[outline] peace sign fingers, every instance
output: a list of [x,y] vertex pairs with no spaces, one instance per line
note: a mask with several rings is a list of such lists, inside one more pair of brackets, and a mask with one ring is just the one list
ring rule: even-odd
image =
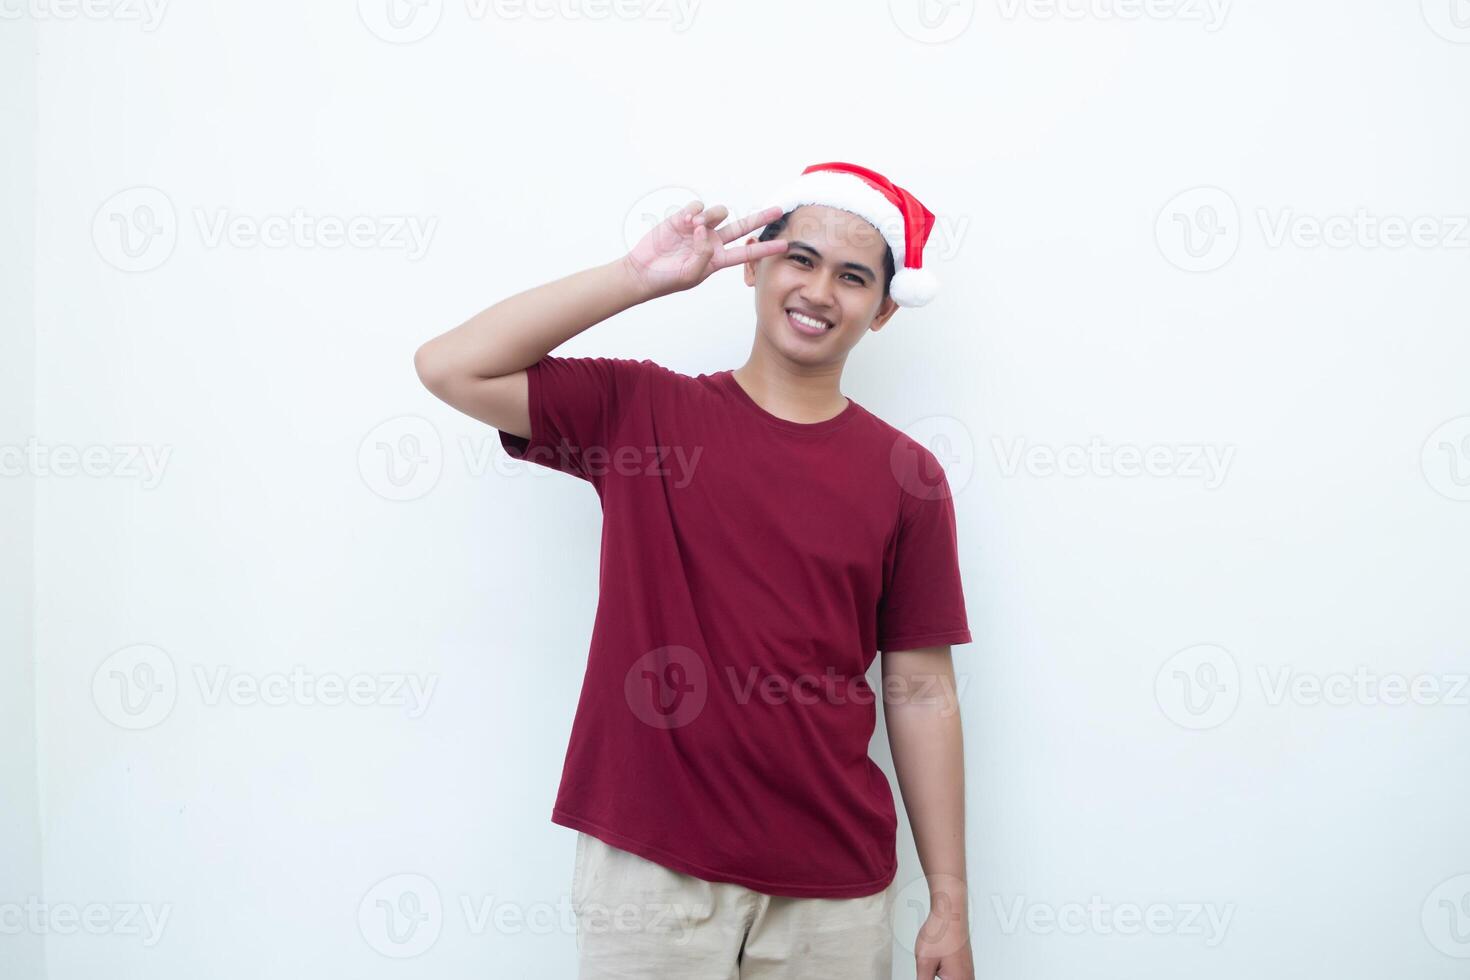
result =
[[721,268],[767,257],[785,252],[789,243],[786,239],[772,239],[765,241],[730,247],[716,253],[715,259]]
[[[728,243],[754,230],[765,226],[778,218],[784,213],[779,206],[772,206],[751,214],[730,225],[717,229],[722,243]],[[728,213],[722,204],[713,210],[724,210]]]

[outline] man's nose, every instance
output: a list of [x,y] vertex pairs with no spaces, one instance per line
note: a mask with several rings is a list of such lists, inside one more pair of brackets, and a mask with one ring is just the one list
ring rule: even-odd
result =
[[800,291],[803,298],[814,306],[829,307],[832,302],[832,286],[829,273],[820,269],[815,271],[804,281]]

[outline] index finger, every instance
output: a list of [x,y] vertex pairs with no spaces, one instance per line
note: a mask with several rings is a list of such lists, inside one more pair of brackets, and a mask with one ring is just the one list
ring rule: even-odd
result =
[[715,253],[718,269],[768,257],[785,251],[790,243],[784,239],[773,239],[766,241],[731,247]]
[[753,229],[767,225],[781,216],[785,212],[778,206],[771,206],[746,216],[735,223],[718,229],[719,236],[723,243],[727,243],[746,234]]

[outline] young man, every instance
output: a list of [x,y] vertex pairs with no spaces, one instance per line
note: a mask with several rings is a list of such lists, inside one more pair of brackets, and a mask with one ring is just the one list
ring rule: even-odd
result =
[[[630,977],[886,980],[891,974],[896,815],[888,781],[866,752],[877,714],[865,673],[881,649],[887,733],[932,904],[915,949],[919,979],[970,980],[961,736],[950,646],[971,641],[960,581],[954,511],[944,473],[930,451],[840,393],[847,355],[868,332],[881,329],[901,305],[923,305],[936,288],[921,259],[934,216],[910,194],[867,168],[836,162],[809,167],[763,210],[724,226],[727,210],[692,201],[617,260],[514,295],[419,348],[414,365],[427,388],[448,404],[498,429],[506,452],[589,481],[604,509],[598,607],[587,665],[552,821],[578,831],[573,894],[582,979]],[[565,340],[638,303],[696,286],[717,270],[737,265],[754,291],[757,325],[750,356],[742,367],[691,377],[645,359],[552,357]],[[762,227],[760,238],[728,244]]]

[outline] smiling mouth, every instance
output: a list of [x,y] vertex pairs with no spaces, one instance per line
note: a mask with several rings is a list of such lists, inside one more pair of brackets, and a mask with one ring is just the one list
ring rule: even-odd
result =
[[822,332],[833,328],[833,322],[792,309],[787,309],[786,314],[793,324],[810,332]]

